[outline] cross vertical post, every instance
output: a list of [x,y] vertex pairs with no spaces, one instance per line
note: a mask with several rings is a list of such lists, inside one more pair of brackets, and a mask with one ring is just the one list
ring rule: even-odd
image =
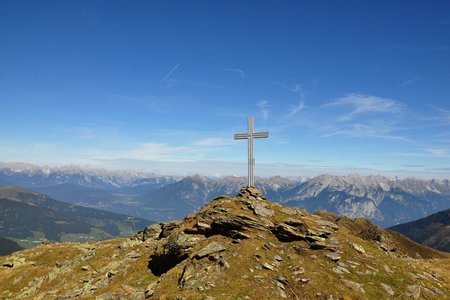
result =
[[255,162],[254,158],[254,154],[253,139],[256,138],[268,138],[268,132],[253,132],[254,128],[254,123],[253,116],[249,116],[251,117],[248,117],[248,129],[247,133],[239,133],[234,135],[234,140],[247,139],[248,141],[248,186],[250,187],[254,187],[254,166]]

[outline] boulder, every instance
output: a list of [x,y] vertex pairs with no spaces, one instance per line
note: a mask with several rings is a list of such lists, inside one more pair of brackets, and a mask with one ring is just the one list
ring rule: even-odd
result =
[[146,227],[143,231],[143,235],[142,240],[145,241],[149,239],[158,239],[162,231],[161,224],[157,223],[156,224],[152,224]]
[[161,238],[169,237],[174,230],[179,228],[182,222],[180,221],[174,221],[170,222],[160,223],[161,228],[161,232],[159,236]]

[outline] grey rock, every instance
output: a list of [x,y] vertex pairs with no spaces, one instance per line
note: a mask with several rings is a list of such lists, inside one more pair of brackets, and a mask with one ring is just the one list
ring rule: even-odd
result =
[[210,254],[218,252],[224,251],[228,248],[224,245],[220,244],[216,242],[212,242],[205,247],[198,251],[195,255],[196,258],[202,258],[209,255]]
[[254,187],[247,187],[246,189],[250,194],[251,195],[255,197],[256,197],[260,196],[259,197],[263,196],[263,192],[258,189]]
[[297,214],[297,210],[294,208],[287,207],[283,207],[279,210],[282,212],[288,215],[291,215],[292,216]]
[[246,215],[242,214],[236,215],[215,216],[211,225],[212,232],[226,235],[230,233],[230,231],[236,230],[240,231],[242,229],[248,228],[246,229],[252,228],[260,230],[267,230],[270,224],[265,224],[261,221]]
[[350,246],[356,250],[358,252],[362,254],[366,253],[365,252],[365,250],[361,245],[353,243],[350,243]]
[[445,293],[443,291],[434,286],[432,286],[431,289],[434,293],[442,295]]
[[386,272],[390,274],[394,273],[394,272],[389,266],[385,265],[384,264],[384,268]]
[[305,271],[306,270],[302,267],[299,267],[299,268],[295,270],[292,274],[294,276],[300,275],[304,273]]
[[229,263],[222,257],[220,257],[219,260],[220,266],[224,269],[229,269],[230,267]]
[[272,233],[281,241],[286,242],[302,240],[305,240],[306,237],[305,234],[298,230],[298,228],[292,226],[287,224],[282,223],[275,225],[276,226],[272,229]]
[[381,283],[382,288],[391,296],[393,296],[395,293],[392,288],[388,285],[384,283]]
[[280,298],[287,299],[288,297],[284,289],[280,288],[278,288],[278,291]]
[[279,255],[275,255],[274,258],[274,260],[279,261],[283,261],[283,258],[280,256]]
[[196,224],[196,227],[199,229],[206,231],[210,229],[211,229],[211,228],[210,224],[203,222],[199,220],[198,220]]
[[262,262],[261,265],[262,268],[265,269],[270,270],[274,270],[274,266],[271,265],[271,264],[264,262]]
[[421,286],[417,285],[408,285],[407,288],[407,295],[415,299],[419,299],[421,295]]
[[330,253],[326,255],[326,257],[333,261],[338,261],[342,258],[341,257],[338,253],[334,252],[332,253]]
[[143,231],[143,235],[142,240],[145,241],[149,239],[158,239],[162,231],[161,224],[155,223],[157,224],[152,224],[146,227]]
[[3,263],[3,267],[8,268],[13,268],[14,266],[14,262],[12,261],[6,261]]
[[233,230],[229,232],[229,235],[231,238],[241,240],[251,238],[251,236],[250,235],[240,231],[234,230]]
[[156,282],[151,282],[153,283],[150,283],[147,287],[144,292],[145,296],[145,298],[149,298],[153,296],[155,291]]
[[255,201],[250,204],[250,208],[253,210],[256,215],[259,215],[265,217],[270,217],[274,216],[274,214],[273,210],[267,208],[259,201]]
[[178,256],[182,256],[187,255],[191,253],[191,248],[199,242],[202,238],[202,236],[188,235],[183,233],[179,233],[169,237],[168,242],[164,245],[164,250],[166,254],[172,254]]
[[114,294],[110,292],[102,294],[98,296],[97,295],[95,299],[98,300],[105,300],[120,299],[120,297],[119,296]]
[[283,221],[283,223],[303,230],[306,231],[307,228],[304,222],[298,219],[294,219],[292,217],[291,219],[287,219]]
[[361,293],[365,293],[365,291],[362,286],[361,284],[348,280],[344,279],[341,279],[341,281],[345,286]]
[[334,230],[338,230],[338,225],[332,222],[324,220],[316,220],[315,222],[319,225],[321,226],[328,227]]
[[343,274],[350,274],[351,272],[347,269],[345,267],[339,266],[335,266],[337,267],[333,267],[332,270],[334,273],[342,275]]
[[317,241],[310,243],[310,248],[313,250],[323,250],[327,249],[328,250],[335,251],[335,248],[331,246],[326,244],[326,243],[318,241]]
[[159,236],[159,238],[164,238],[170,236],[171,234],[174,230],[179,228],[182,222],[180,221],[174,221],[170,222],[160,223],[161,228],[161,232]]
[[128,253],[125,257],[129,259],[136,259],[140,257],[141,257],[142,254],[140,252],[136,251],[131,251],[133,252]]

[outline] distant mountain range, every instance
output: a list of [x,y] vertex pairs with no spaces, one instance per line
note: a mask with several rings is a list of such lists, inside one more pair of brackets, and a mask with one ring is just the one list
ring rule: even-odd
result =
[[[235,195],[241,186],[246,184],[245,178],[229,176],[221,178],[209,178],[196,175],[183,178],[163,175],[125,171],[89,170],[77,167],[51,168],[43,168],[31,165],[13,164],[0,164],[0,182],[27,188],[44,193],[58,200],[74,204],[123,213],[152,220],[162,221],[182,218],[188,213],[196,211],[209,200],[219,195]],[[378,176],[361,176],[354,173],[346,176],[323,175],[311,178],[306,177],[288,178],[277,177],[256,179],[256,186],[262,190],[268,199],[290,206],[304,208],[311,212],[317,210],[326,210],[332,213],[354,218],[364,217],[381,226],[387,227],[407,222],[450,208],[450,184],[448,180],[425,180],[414,178],[399,179],[394,177]]]
[[436,213],[424,218],[403,224],[397,225],[390,228],[389,229],[399,232],[411,239],[417,242],[442,251],[450,252],[450,209]]
[[46,239],[53,241],[74,241],[101,240],[119,236],[127,236],[152,222],[144,219],[79,206],[58,201],[50,198],[42,194],[14,187],[2,186],[0,189],[0,237],[12,239],[19,243],[24,242],[26,247],[31,242]]
[[40,167],[35,165],[24,163],[0,163],[0,185],[13,185],[28,188],[36,188],[52,186],[63,184],[78,185],[85,187],[105,189],[119,189],[123,188],[126,190],[136,187],[151,189],[157,188],[176,181],[177,177],[145,173],[126,170],[118,171],[113,171],[102,169],[94,169],[82,168],[77,166],[55,167]]

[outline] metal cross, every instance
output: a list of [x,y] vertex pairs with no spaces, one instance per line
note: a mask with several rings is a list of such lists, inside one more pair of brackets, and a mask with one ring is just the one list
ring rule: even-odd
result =
[[255,161],[254,159],[253,146],[253,139],[256,138],[268,138],[269,135],[268,132],[253,132],[254,124],[253,120],[253,116],[249,116],[251,117],[248,117],[248,132],[246,133],[242,133],[234,134],[234,140],[248,139],[248,185],[249,187],[254,186],[254,176],[253,169]]

